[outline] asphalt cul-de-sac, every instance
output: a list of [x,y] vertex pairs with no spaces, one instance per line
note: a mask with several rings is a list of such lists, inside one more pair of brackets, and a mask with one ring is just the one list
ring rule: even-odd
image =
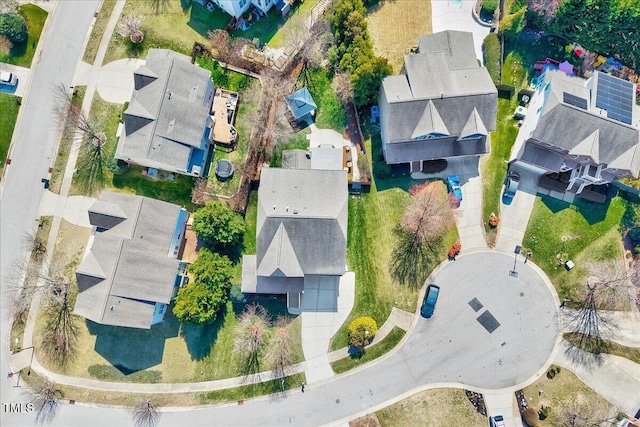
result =
[[417,383],[444,382],[459,382],[482,388],[497,389],[509,387],[521,383],[533,375],[546,363],[554,348],[559,331],[558,322],[558,309],[552,293],[545,281],[531,265],[523,263],[524,257],[518,256],[515,269],[517,276],[509,273],[514,269],[514,257],[502,253],[485,251],[460,257],[440,270],[433,280],[441,289],[434,316],[428,320],[420,318],[413,332],[401,350],[407,360],[407,365]]

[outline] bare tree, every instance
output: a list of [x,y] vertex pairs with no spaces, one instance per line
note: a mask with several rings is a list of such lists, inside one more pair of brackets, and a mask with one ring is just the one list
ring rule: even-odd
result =
[[273,366],[273,374],[274,378],[282,378],[286,376],[289,367],[293,362],[294,358],[294,354],[293,350],[294,346],[293,338],[290,333],[288,326],[289,322],[285,317],[278,317],[275,323],[275,329],[266,354],[267,359]]
[[613,310],[628,309],[630,304],[637,302],[636,288],[633,283],[637,278],[638,273],[636,269],[627,270],[616,261],[599,261],[588,264],[589,275],[578,308],[567,312],[568,324],[577,335],[578,343],[577,347],[590,353],[599,354],[606,346],[606,338],[612,333],[612,327],[607,318],[602,314],[602,310]]
[[425,182],[424,184],[418,185],[414,185],[408,192],[413,196],[409,205],[405,210],[400,222],[401,228],[413,236],[414,243],[419,245],[431,242],[441,237],[448,227],[452,225],[454,216],[454,212],[451,207],[446,193],[442,191],[442,187],[434,183]]
[[73,305],[70,299],[68,286],[63,289],[58,297],[56,302],[45,308],[44,314],[45,324],[42,335],[41,348],[52,362],[58,366],[64,368],[75,358],[77,351],[75,345],[80,332],[78,325],[78,317],[73,314]]
[[20,5],[19,4],[16,0],[0,0],[0,14],[18,14]]
[[31,389],[30,393],[31,399],[30,401],[34,406],[37,424],[42,424],[46,422],[52,422],[56,417],[59,407],[59,401],[63,396],[62,391],[55,386],[57,385],[47,380],[38,384]]
[[0,52],[4,53],[5,54],[9,54],[11,49],[13,48],[13,44],[8,38],[3,35],[0,35]]
[[148,399],[139,402],[136,406],[134,406],[131,412],[135,427],[154,427],[157,425],[160,415],[160,413],[157,408],[150,399]]
[[332,86],[334,90],[337,94],[340,101],[344,106],[353,100],[354,94],[354,90],[351,81],[351,75],[348,73],[337,72],[332,81]]
[[239,323],[236,329],[236,337],[234,341],[234,352],[240,357],[242,374],[247,376],[258,373],[260,369],[260,357],[267,344],[268,327],[270,323],[270,319],[264,307],[260,305],[253,304],[248,306],[244,312],[237,318]]
[[437,251],[438,245],[416,243],[416,236],[399,226],[393,231],[397,239],[396,244],[390,258],[389,268],[391,276],[400,284],[415,287],[421,286],[428,277],[429,266],[433,261],[437,259]]
[[135,34],[140,32],[141,27],[144,17],[143,15],[138,15],[131,13],[122,16],[118,24],[117,32],[123,37],[130,37]]
[[579,393],[570,401],[563,402],[562,407],[558,409],[558,413],[556,416],[559,425],[566,427],[599,427],[604,423],[610,424],[615,419],[606,417],[609,408],[602,404],[601,400],[591,399]]
[[284,33],[284,37],[286,45],[293,46],[296,50],[300,50],[304,45],[307,39],[310,35],[310,32],[306,25],[306,19],[301,14],[297,14],[289,19]]
[[231,54],[232,46],[232,42],[229,34],[226,30],[220,29],[216,29],[208,32],[208,40],[211,50],[215,52],[214,56],[219,60],[223,62],[228,62]]
[[23,240],[31,254],[31,257],[36,261],[41,261],[43,257],[46,253],[46,243],[36,234],[28,233],[24,233]]

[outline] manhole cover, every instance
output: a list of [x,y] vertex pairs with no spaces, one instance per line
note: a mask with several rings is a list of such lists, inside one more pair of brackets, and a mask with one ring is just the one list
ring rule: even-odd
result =
[[488,310],[480,315],[477,320],[490,334],[497,329],[501,325]]
[[475,312],[478,312],[483,306],[477,298],[473,298],[472,300],[468,302],[468,303]]
[[524,293],[522,291],[519,295],[522,297],[524,297]]
[[339,404],[340,403],[340,399],[336,399],[336,403]]

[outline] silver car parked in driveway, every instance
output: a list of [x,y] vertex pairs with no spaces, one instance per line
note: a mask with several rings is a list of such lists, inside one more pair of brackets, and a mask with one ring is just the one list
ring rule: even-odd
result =
[[0,71],[0,84],[10,86],[16,86],[17,84],[17,76],[13,73],[4,71]]

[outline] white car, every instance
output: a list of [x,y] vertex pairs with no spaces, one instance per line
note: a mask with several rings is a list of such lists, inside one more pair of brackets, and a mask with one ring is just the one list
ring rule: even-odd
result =
[[14,73],[4,71],[0,71],[0,84],[11,86],[16,86],[17,82],[17,77]]
[[490,427],[505,427],[504,419],[502,415],[494,415],[489,418],[489,421]]

